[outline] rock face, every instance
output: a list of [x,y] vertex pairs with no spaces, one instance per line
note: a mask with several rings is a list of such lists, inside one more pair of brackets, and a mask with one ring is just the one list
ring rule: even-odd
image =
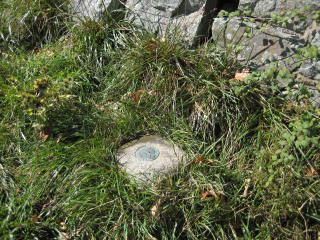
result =
[[121,167],[130,175],[134,178],[134,180],[143,185],[150,183],[156,178],[164,175],[176,170],[179,165],[185,162],[185,155],[183,151],[177,146],[173,145],[166,141],[158,135],[151,136],[145,136],[139,139],[126,144],[121,147],[118,152],[116,157]]

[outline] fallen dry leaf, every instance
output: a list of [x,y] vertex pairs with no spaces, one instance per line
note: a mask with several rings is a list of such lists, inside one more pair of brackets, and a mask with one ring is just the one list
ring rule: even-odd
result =
[[151,216],[155,218],[157,220],[159,220],[160,214],[160,209],[162,201],[161,197],[151,209]]
[[39,222],[38,221],[38,217],[36,215],[32,215],[31,220],[33,223]]
[[62,134],[59,134],[57,139],[56,142],[57,143],[59,143],[62,137]]
[[47,55],[49,56],[53,56],[54,55],[53,52],[52,52],[48,50],[47,51]]
[[207,192],[203,192],[201,195],[201,200],[204,200],[209,194],[208,190]]
[[248,190],[249,186],[251,180],[250,179],[246,179],[246,183],[244,191],[242,197],[245,198],[246,198],[248,194]]
[[104,107],[100,105],[96,104],[95,103],[95,107],[100,111],[103,111],[104,109]]
[[158,46],[157,45],[157,41],[153,39],[149,40],[145,40],[143,42],[147,45],[143,47],[145,49],[154,51]]
[[147,92],[146,90],[145,90],[142,89],[138,90],[134,92],[128,92],[120,98],[122,99],[120,100],[125,100],[129,98],[133,98],[133,101],[134,99],[137,103],[140,100],[141,96],[145,94],[145,95],[154,96],[158,93],[157,92],[153,90],[151,90]]
[[42,142],[46,142],[47,138],[48,138],[48,134],[44,132],[40,132],[40,135],[39,133],[41,140],[42,138]]
[[222,72],[223,76],[230,76],[231,71],[231,67],[229,65],[223,72],[223,74]]
[[249,70],[247,69],[243,69],[240,73],[238,70],[235,74],[234,80],[237,81],[244,81],[244,80],[249,74]]
[[203,200],[208,196],[213,196],[217,202],[218,200],[219,202],[220,197],[219,199],[219,194],[224,194],[220,191],[216,193],[215,191],[211,190],[209,191],[203,192],[201,195],[201,200]]
[[0,52],[0,56],[3,56],[5,58],[12,58],[13,56],[6,53]]
[[117,222],[117,224],[113,227],[113,231],[116,231],[121,224],[121,222]]
[[158,240],[158,239],[154,237],[149,233],[148,232],[148,236],[150,240]]
[[313,168],[309,168],[311,169],[307,169],[306,172],[306,177],[311,177],[317,175],[318,175],[318,171]]
[[204,156],[201,156],[191,162],[192,166],[194,164],[197,164],[201,162],[205,159]]
[[140,99],[140,96],[145,93],[146,93],[146,90],[137,90],[137,91],[133,93],[134,99],[137,103]]
[[158,93],[154,90],[152,90],[148,92],[148,95],[151,96],[156,96],[157,94]]
[[286,107],[287,110],[289,111],[293,109],[294,105],[296,105],[296,102],[292,101],[294,102],[289,102]]

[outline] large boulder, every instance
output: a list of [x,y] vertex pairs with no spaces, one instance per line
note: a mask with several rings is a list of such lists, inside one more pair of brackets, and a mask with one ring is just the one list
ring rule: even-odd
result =
[[217,7],[218,0],[174,0],[162,0],[158,1],[146,0],[128,0],[126,4],[128,11],[127,17],[134,20],[135,23],[144,27],[144,28],[161,36],[165,36],[167,33],[177,31],[183,35],[184,39],[188,41],[190,45],[197,43],[199,40],[209,36],[209,31],[213,18],[213,14],[212,10]]

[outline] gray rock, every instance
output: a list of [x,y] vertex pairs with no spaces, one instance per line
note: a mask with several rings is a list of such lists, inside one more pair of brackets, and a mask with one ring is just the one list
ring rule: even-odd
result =
[[70,11],[80,17],[89,17],[96,20],[101,19],[106,13],[106,9],[110,12],[121,9],[125,7],[127,13],[126,18],[133,21],[136,24],[151,32],[155,33],[162,37],[166,35],[166,33],[179,32],[188,43],[190,45],[194,45],[202,41],[210,35],[210,27],[212,23],[214,14],[212,10],[218,6],[218,0],[72,0],[70,3]]
[[169,174],[173,171],[177,169],[179,165],[186,162],[185,154],[179,147],[172,144],[157,135],[151,136],[145,136],[139,139],[126,144],[121,147],[118,152],[116,156],[121,168],[129,174],[134,180],[140,184],[144,185],[150,183],[158,177],[162,177]]
[[262,0],[240,0],[238,8],[241,10],[243,10],[247,7],[249,7],[251,11],[253,16],[258,16],[263,17],[270,16],[271,13],[276,11],[277,12],[279,8],[279,4],[276,4],[281,1],[275,0],[266,0],[268,1]]
[[[128,0],[126,4],[127,7],[133,11],[136,9],[140,10],[144,10],[148,13],[152,13],[152,9],[156,9],[160,16],[161,15],[171,18],[182,15],[187,15],[196,11],[205,4],[206,0]],[[138,6],[137,8],[135,7]],[[138,12],[141,13],[143,12]]]
[[[302,63],[299,70],[300,76],[298,79],[303,82],[310,88],[308,89],[315,89],[314,91],[316,91],[316,84],[320,84],[320,61],[315,59],[308,59]],[[304,35],[304,39],[311,45],[317,46],[319,54],[320,54],[320,26],[314,22],[311,26],[307,28]]]
[[118,10],[124,7],[123,2],[124,4],[126,0],[71,0],[69,3],[69,8],[72,13],[81,18],[84,17],[88,17],[92,19],[98,20],[104,16],[107,10],[110,12],[116,10]]
[[310,98],[310,103],[314,106],[318,108],[320,107],[320,92],[317,86],[320,84],[320,81],[309,78],[305,76],[300,73],[298,73],[296,79],[296,81],[303,84],[309,92],[313,94],[313,97]]
[[316,108],[320,108],[320,91],[318,90],[313,89],[309,89],[309,90],[313,95],[313,96],[310,100],[312,105],[316,107]]
[[315,31],[311,41],[311,45],[314,45],[318,47],[319,55],[320,53],[320,29],[319,31]]
[[169,1],[167,4],[161,5],[157,4],[157,2],[153,2],[150,0],[127,0],[126,7],[128,11],[127,18],[134,20],[134,24],[135,23],[142,26],[149,31],[154,32],[161,32],[161,33],[165,32],[167,26],[172,13],[177,6],[177,4],[173,4]]
[[320,61],[318,61],[315,59],[309,59],[305,61],[304,61],[300,67],[300,73],[306,77],[310,78],[311,79],[318,80],[320,84]]
[[199,38],[209,37],[209,31],[213,16],[211,10],[217,6],[217,0],[205,1],[207,0],[165,0],[154,1],[150,0],[128,0],[126,6],[129,11],[127,18],[134,19],[135,23],[142,26],[149,31],[156,33],[160,36],[165,36],[166,33],[179,32],[187,42],[191,45],[195,44]]
[[[318,91],[317,86],[320,83],[319,80],[314,80],[316,79],[309,78],[303,75],[302,73],[298,72],[297,74],[296,81],[299,83],[303,83],[304,85],[305,86],[310,90]],[[319,93],[320,95],[320,92]]]
[[[239,5],[239,9],[242,10],[248,6],[251,10],[253,16],[258,17],[269,17],[273,13],[283,15],[290,10],[302,9],[304,6],[309,5],[311,6],[311,9],[316,9],[320,7],[320,0],[240,0]],[[290,29],[298,32],[303,34],[304,31],[312,22],[311,16],[307,16],[306,20],[301,21],[297,19],[286,27]]]
[[[224,48],[228,46],[228,44],[233,43],[243,48],[238,55],[238,60],[239,60],[245,63],[249,60],[249,66],[254,69],[261,70],[266,69],[271,62],[277,61],[280,67],[292,67],[287,63],[287,59],[292,55],[297,53],[297,49],[302,47],[305,45],[305,41],[298,36],[295,32],[281,28],[273,27],[267,28],[262,31],[259,31],[259,25],[239,18],[227,19],[216,18],[212,26],[213,38],[217,43],[219,47]],[[245,38],[244,35],[245,32],[252,34],[253,38]]]
[[210,30],[213,21],[213,17],[214,13],[212,10],[217,6],[217,1],[207,1],[205,5],[197,11],[193,13],[176,18],[172,20],[172,27],[179,31],[182,36],[189,46],[193,45],[198,45],[211,35]]
[[204,33],[200,31],[199,27],[202,19],[203,17],[203,12],[201,9],[196,12],[190,14],[186,16],[182,16],[178,18],[173,19],[167,26],[165,35],[169,37],[170,37],[170,34],[174,34],[178,33],[177,37],[178,36],[182,38],[188,45],[195,45],[200,42],[203,37],[207,36],[209,36]]
[[262,16],[260,17],[270,16],[271,13],[284,13],[284,12],[289,10],[300,9],[307,5],[309,5],[314,9],[315,9],[320,6],[320,4],[318,0],[240,0],[238,8],[241,10],[245,9],[245,7],[249,7],[251,10],[253,15],[256,16]]

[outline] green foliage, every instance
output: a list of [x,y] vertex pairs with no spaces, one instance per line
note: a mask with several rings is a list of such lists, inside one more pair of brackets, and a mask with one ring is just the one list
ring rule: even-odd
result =
[[319,134],[320,126],[318,123],[317,118],[308,112],[304,112],[299,116],[296,117],[296,119],[292,119],[289,124],[291,131],[283,131],[282,139],[279,140],[280,148],[276,150],[272,157],[272,164],[268,166],[270,174],[271,174],[267,183],[268,186],[276,174],[281,174],[282,171],[291,171],[290,166],[288,170],[284,170],[289,166],[298,165],[302,171],[303,167],[309,164],[314,161],[313,157],[316,155],[319,148]]
[[320,20],[320,10],[315,11],[312,15],[312,19],[318,22],[319,24]]
[[299,49],[298,50],[303,57],[306,58],[319,58],[319,56],[318,47],[314,45],[310,45],[312,46],[307,46],[303,48]]

